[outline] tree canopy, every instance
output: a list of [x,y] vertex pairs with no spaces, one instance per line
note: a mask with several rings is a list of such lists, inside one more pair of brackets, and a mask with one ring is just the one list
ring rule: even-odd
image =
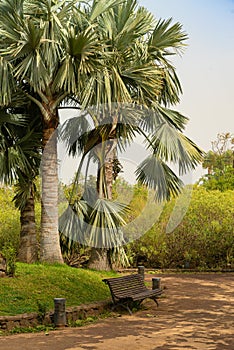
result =
[[207,169],[208,173],[200,179],[200,183],[209,190],[218,190],[223,191],[230,190],[234,189],[234,136],[230,133],[222,133],[217,135],[217,139],[214,141],[212,141],[212,150],[208,151],[206,155],[202,164],[203,168]]

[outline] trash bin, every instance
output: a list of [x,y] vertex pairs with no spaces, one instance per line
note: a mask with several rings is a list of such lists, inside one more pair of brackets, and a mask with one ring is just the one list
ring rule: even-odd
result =
[[152,278],[152,289],[160,289],[161,288],[160,284],[161,282],[161,278]]
[[139,273],[142,277],[144,281],[144,277],[145,267],[144,266],[138,266],[138,275]]
[[65,305],[66,299],[64,298],[54,298],[54,323],[55,327],[65,327],[66,325],[66,314]]

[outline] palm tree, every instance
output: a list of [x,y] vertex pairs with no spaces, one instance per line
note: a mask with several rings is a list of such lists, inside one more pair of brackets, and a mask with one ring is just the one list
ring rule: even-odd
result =
[[36,189],[35,184],[35,180],[38,175],[40,160],[41,138],[40,127],[28,122],[27,110],[36,112],[35,108],[30,107],[31,103],[22,105],[16,108],[15,106],[10,108],[0,110],[0,137],[1,141],[0,152],[0,178],[3,183],[10,184],[15,184],[16,195],[13,199],[15,205],[20,211],[20,220],[21,224],[20,239],[20,244],[18,258],[19,261],[30,263],[34,262],[38,260],[38,243],[36,231],[34,203]]
[[39,107],[41,114],[43,129],[43,154],[41,167],[42,181],[41,249],[40,257],[42,261],[63,262],[59,243],[58,226],[58,185],[56,131],[59,123],[58,107],[69,95],[81,96],[86,87],[87,77],[102,68],[103,49],[99,39],[97,27],[94,23],[98,16],[120,0],[94,1],[89,5],[80,6],[83,1],[75,0],[66,1],[62,0],[2,0],[0,6],[0,77],[0,105],[4,106],[10,103],[13,90],[23,91],[27,97]]
[[[100,40],[107,44],[103,49],[106,54],[104,70],[96,72],[86,80],[86,88],[80,102],[87,108],[87,112],[93,121],[92,131],[87,125],[86,113],[83,117],[84,130],[81,123],[82,115],[78,120],[68,120],[63,138],[67,139],[69,152],[73,154],[78,153],[82,154],[80,169],[86,157],[99,163],[97,192],[99,197],[94,203],[89,217],[85,214],[83,198],[79,205],[71,199],[71,205],[76,208],[75,213],[86,219],[87,222],[92,223],[92,228],[86,226],[87,236],[93,246],[92,267],[105,266],[109,249],[112,240],[118,246],[121,242],[118,230],[114,230],[111,224],[120,222],[119,214],[124,208],[115,208],[116,203],[111,203],[111,187],[113,180],[113,162],[117,157],[117,149],[124,151],[137,134],[143,135],[151,155],[140,164],[136,172],[138,181],[155,191],[155,198],[160,201],[169,199],[180,192],[183,184],[177,175],[168,167],[168,162],[178,164],[181,174],[195,167],[202,158],[202,151],[190,140],[183,133],[187,118],[170,107],[179,102],[179,95],[182,91],[181,86],[174,67],[168,59],[174,54],[180,53],[184,47],[187,37],[179,23],[172,24],[172,20],[154,20],[153,15],[143,8],[138,8],[136,1],[126,0],[97,17]],[[65,221],[70,216],[65,213],[61,221],[61,229],[68,237],[72,238],[73,227],[72,222],[76,222],[75,217],[66,225]],[[97,229],[103,226],[99,218],[99,212],[103,212],[106,218],[103,230]],[[75,228],[84,234],[85,226]],[[73,130],[78,130],[76,139]],[[103,198],[107,204],[104,209]],[[111,229],[105,231],[105,225]],[[79,129],[75,126],[79,122]]]

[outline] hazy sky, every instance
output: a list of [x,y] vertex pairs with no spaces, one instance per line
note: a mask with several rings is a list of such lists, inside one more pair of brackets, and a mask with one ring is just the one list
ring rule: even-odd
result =
[[[227,132],[234,132],[234,125],[233,120],[234,114],[233,110],[234,96],[234,0],[139,0],[139,4],[144,6],[152,12],[158,20],[160,18],[166,19],[172,17],[174,22],[179,21],[189,36],[188,45],[183,55],[174,61],[178,75],[182,84],[183,92],[181,96],[181,103],[174,108],[190,118],[185,134],[198,144],[202,148],[206,151],[210,149],[211,145],[211,141],[215,140],[218,133]],[[139,145],[134,145],[134,149],[128,154],[123,162],[127,168],[125,174],[129,171],[133,172],[136,161],[142,147]],[[200,166],[196,171],[188,175],[187,182],[193,182],[197,180],[203,172]]]
[[181,104],[176,108],[181,112],[188,116],[190,120],[188,124],[186,134],[191,137],[204,149],[208,150],[211,146],[210,142],[216,138],[217,133],[229,131],[234,133],[234,114],[233,110],[234,94],[234,0],[140,0],[139,3],[147,8],[158,18],[167,18],[172,17],[174,21],[179,21],[189,36],[188,45],[182,57],[175,61],[177,70],[183,89],[183,94],[181,97]]

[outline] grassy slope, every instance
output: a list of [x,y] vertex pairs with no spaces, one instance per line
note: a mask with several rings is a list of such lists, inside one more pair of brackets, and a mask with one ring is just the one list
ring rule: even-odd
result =
[[114,276],[114,273],[99,272],[81,269],[72,268],[66,265],[54,265],[36,264],[30,265],[17,263],[16,278],[0,278],[0,315],[14,315],[22,313],[34,312],[38,312],[38,302],[43,305],[47,305],[48,309],[53,309],[54,303],[54,298],[66,298],[66,306],[74,306],[95,301],[104,300],[111,297],[106,285],[102,282],[102,278]]

